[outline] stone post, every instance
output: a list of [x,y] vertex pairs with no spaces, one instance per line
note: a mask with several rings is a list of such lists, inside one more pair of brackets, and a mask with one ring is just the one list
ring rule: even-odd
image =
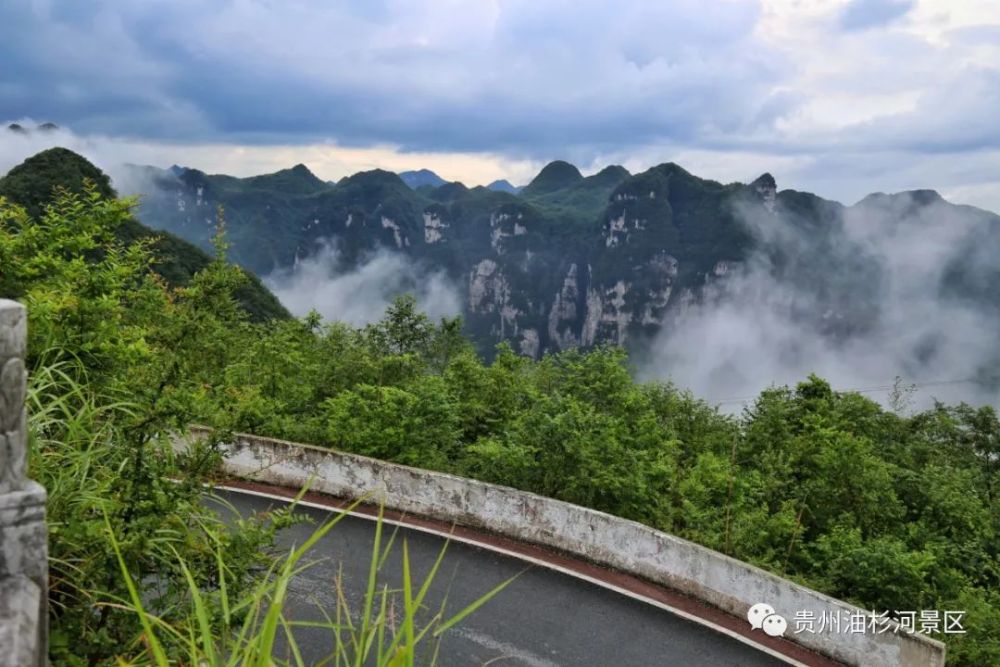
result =
[[26,477],[27,440],[25,351],[27,335],[27,316],[25,308],[16,302],[0,299],[0,667],[41,667],[47,664],[47,599],[48,579],[45,511],[46,493],[41,486]]

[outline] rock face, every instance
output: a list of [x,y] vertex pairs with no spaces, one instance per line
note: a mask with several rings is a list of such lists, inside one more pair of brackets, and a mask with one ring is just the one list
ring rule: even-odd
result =
[[47,532],[45,520],[45,489],[26,477],[26,378],[24,362],[27,333],[26,311],[20,304],[0,299],[0,643],[4,664],[32,667],[47,665]]
[[397,223],[391,219],[385,216],[381,216],[381,225],[383,229],[391,230],[392,234],[392,238],[396,249],[402,249],[410,245],[409,240],[403,231]]
[[492,313],[505,306],[509,297],[509,291],[506,279],[495,261],[491,259],[483,259],[473,269],[468,288],[469,309],[470,313]]
[[526,235],[527,229],[523,223],[522,225],[523,213],[500,213],[492,214],[490,218],[491,236],[491,246],[496,253],[501,255],[504,254],[507,244],[504,240],[511,237]]
[[587,310],[583,328],[582,343],[587,346],[606,341],[621,345],[626,343],[628,326],[632,321],[632,316],[627,307],[625,297],[631,287],[625,280],[619,279],[608,289],[590,289],[587,293]]
[[579,279],[576,263],[570,265],[569,269],[560,289],[555,296],[548,318],[548,335],[552,345],[559,349],[565,349],[578,346],[580,342],[580,338],[574,330],[576,324],[579,320],[579,302],[580,298]]
[[424,211],[423,215],[424,229],[424,237],[425,243],[430,244],[438,243],[444,241],[444,232],[448,226],[436,213]]

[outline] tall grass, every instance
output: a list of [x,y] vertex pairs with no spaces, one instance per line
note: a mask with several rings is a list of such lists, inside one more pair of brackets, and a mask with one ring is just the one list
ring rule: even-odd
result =
[[[221,585],[217,591],[225,620],[220,628],[213,624],[208,609],[212,604],[183,561],[179,560],[188,584],[187,610],[178,620],[167,621],[148,610],[123,558],[109,522],[107,531],[129,593],[129,600],[121,605],[139,616],[143,630],[139,643],[141,651],[131,659],[119,659],[119,665],[164,667],[179,664],[207,667],[251,667],[306,666],[295,632],[296,627],[327,630],[334,646],[331,653],[312,665],[338,667],[411,667],[416,664],[419,649],[428,664],[437,664],[440,638],[449,630],[497,595],[514,580],[509,578],[457,612],[446,614],[445,602],[427,618],[426,597],[444,559],[448,544],[440,550],[435,562],[418,587],[413,577],[407,540],[402,540],[402,590],[378,584],[396,535],[384,540],[382,513],[376,520],[365,595],[359,609],[352,609],[339,576],[333,583],[338,597],[335,611],[323,610],[325,621],[298,621],[285,615],[291,580],[312,565],[303,559],[358,503],[339,512],[313,532],[303,544],[293,547],[285,557],[277,562],[248,594],[235,600],[227,594],[225,556],[220,548],[215,551]],[[404,614],[397,619],[394,612],[399,594]],[[168,656],[167,645],[175,647]]]
[[41,363],[31,374],[28,392],[30,475],[46,488],[50,541],[49,578],[50,608],[55,616],[53,639],[57,649],[62,638],[59,623],[62,613],[70,608],[97,604],[100,592],[90,587],[88,574],[100,556],[87,546],[87,538],[75,530],[80,525],[74,520],[93,512],[107,512],[114,501],[116,482],[122,472],[114,457],[109,455],[117,425],[134,415],[135,405],[96,396],[88,390],[81,364],[71,361],[64,361],[52,364]]

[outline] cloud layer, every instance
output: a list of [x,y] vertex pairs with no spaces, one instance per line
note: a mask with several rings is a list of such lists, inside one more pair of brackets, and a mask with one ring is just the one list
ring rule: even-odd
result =
[[125,133],[171,140],[225,136],[258,143],[296,137],[305,142],[332,138],[343,144],[393,143],[407,150],[548,150],[587,141],[606,145],[736,131],[769,122],[785,108],[784,96],[771,94],[783,65],[753,33],[759,9],[754,2],[726,3],[707,14],[701,2],[682,0],[660,10],[646,3],[507,2],[459,3],[357,2],[353,3],[171,0],[129,4],[94,0],[78,3],[15,3],[3,9],[2,52],[8,62],[20,62],[7,77],[2,115],[10,117],[51,115],[84,132]]

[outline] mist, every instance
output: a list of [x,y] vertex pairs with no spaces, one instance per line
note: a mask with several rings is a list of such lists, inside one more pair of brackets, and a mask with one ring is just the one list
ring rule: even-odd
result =
[[[759,242],[753,255],[704,288],[700,297],[677,309],[651,347],[650,361],[641,372],[646,378],[667,379],[728,411],[738,410],[769,386],[792,385],[815,373],[840,390],[858,390],[885,404],[897,376],[903,386],[914,385],[908,397],[909,408],[926,408],[935,401],[1000,404],[996,378],[1000,357],[1000,320],[996,298],[988,296],[995,287],[1000,246],[1000,218],[974,208],[951,206],[927,190],[897,195],[873,195],[831,217],[822,227],[811,226],[779,206],[773,214],[754,206],[739,209],[739,217]],[[964,297],[951,287],[958,281],[966,287]],[[978,289],[979,299],[968,297]]]
[[317,253],[298,261],[293,268],[276,271],[263,280],[287,309],[297,316],[302,316],[316,309],[326,320],[345,322],[355,326],[362,326],[379,320],[395,297],[404,293],[413,293],[420,309],[433,320],[461,314],[461,299],[458,291],[444,273],[426,270],[401,254],[383,249],[374,252],[353,269],[346,267],[335,243],[324,242]]

